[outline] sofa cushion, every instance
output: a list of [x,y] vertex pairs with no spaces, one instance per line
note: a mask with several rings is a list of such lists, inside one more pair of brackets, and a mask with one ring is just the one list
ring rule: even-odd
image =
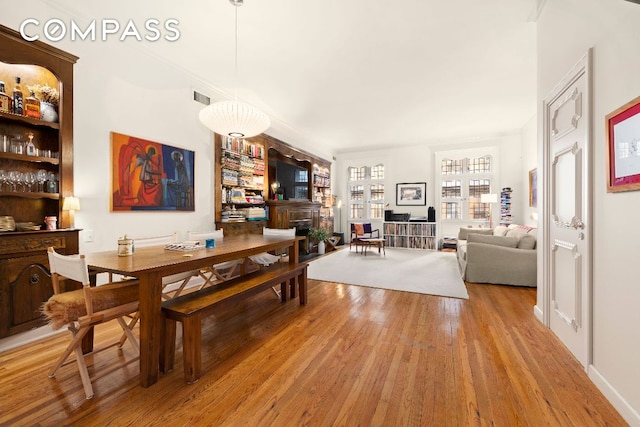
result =
[[522,229],[515,228],[508,230],[506,236],[510,237],[514,237],[518,239],[518,243],[517,247],[521,249],[535,249],[536,243],[536,236],[535,230],[532,234],[533,229],[526,231]]
[[517,247],[521,249],[535,249],[536,245],[536,238],[535,236],[530,234],[525,234],[527,235],[524,235],[519,238]]
[[473,243],[473,242],[490,244],[495,245],[508,247],[512,248],[516,248],[518,243],[518,238],[514,237],[500,236],[491,235],[473,234],[468,235],[468,243]]
[[493,234],[493,230],[488,228],[470,228],[460,227],[459,233],[458,236],[458,240],[466,240],[468,239],[468,235],[473,234],[478,234],[489,235]]

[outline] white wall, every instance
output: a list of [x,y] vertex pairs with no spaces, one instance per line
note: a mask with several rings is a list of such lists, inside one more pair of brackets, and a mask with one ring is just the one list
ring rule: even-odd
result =
[[[407,146],[390,149],[370,150],[366,151],[345,153],[336,155],[336,165],[333,171],[334,193],[343,201],[341,230],[347,230],[345,237],[348,241],[348,234],[347,185],[347,171],[348,167],[372,166],[378,164],[383,164],[385,168],[384,184],[385,188],[385,203],[390,205],[384,209],[391,209],[398,213],[409,213],[413,216],[426,216],[428,207],[434,205],[433,168],[433,156],[431,151],[428,147],[420,146]],[[405,183],[408,182],[426,182],[426,206],[396,206],[396,183]],[[382,232],[382,220],[371,222]]]
[[[385,167],[385,202],[389,204],[388,208],[398,213],[408,212],[413,216],[426,216],[428,206],[436,206],[436,219],[438,223],[437,234],[439,238],[446,235],[457,236],[459,227],[479,224],[466,221],[455,221],[441,222],[438,206],[440,188],[436,188],[436,174],[440,170],[436,165],[436,153],[454,150],[474,150],[480,155],[487,154],[485,147],[496,151],[494,159],[499,171],[495,185],[498,193],[504,187],[511,187],[513,191],[513,217],[515,222],[521,223],[523,217],[522,200],[526,198],[528,205],[528,187],[523,185],[522,172],[522,136],[519,132],[498,137],[488,137],[481,140],[467,141],[460,140],[440,145],[395,147],[395,148],[345,153],[338,154],[333,180],[336,185],[333,190],[343,201],[347,201],[347,167],[352,166],[374,165],[381,162]],[[427,206],[396,206],[396,184],[405,182],[427,182]],[[342,230],[347,230],[347,209],[343,206],[342,219]],[[494,222],[499,221],[500,209],[497,204],[493,211]],[[378,222],[381,228],[382,220]]]
[[520,173],[521,175],[523,197],[519,200],[522,214],[522,224],[530,226],[537,227],[539,222],[531,218],[531,215],[538,212],[537,207],[529,207],[529,172],[538,167],[537,152],[537,116],[535,116],[526,123],[522,130],[522,165]]
[[593,46],[593,190],[594,209],[593,324],[593,365],[589,369],[589,375],[630,424],[640,426],[640,364],[637,356],[640,352],[640,289],[637,270],[640,229],[637,224],[640,201],[640,192],[606,193],[606,150],[604,116],[640,95],[640,54],[640,5],[621,0],[549,0],[538,22],[538,54],[539,74],[538,105],[588,49]]

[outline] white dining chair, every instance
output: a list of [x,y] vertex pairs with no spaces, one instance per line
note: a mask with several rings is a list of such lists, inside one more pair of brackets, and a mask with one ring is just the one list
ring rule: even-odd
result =
[[[199,288],[199,290],[209,285],[211,285],[228,280],[234,276],[238,272],[239,268],[244,261],[244,257],[243,259],[234,260],[216,264],[200,270],[200,275],[205,281]],[[205,245],[207,239],[213,239],[217,242],[223,241],[224,237],[224,233],[222,229],[209,231],[188,231],[188,241],[198,241],[200,244]]]
[[[54,293],[44,305],[42,310],[54,330],[66,325],[72,336],[71,341],[56,363],[48,377],[53,378],[73,351],[87,400],[91,399],[94,394],[90,377],[85,358],[113,346],[114,344],[95,349],[86,355],[82,351],[82,341],[86,334],[96,325],[116,319],[136,351],[136,356],[125,363],[120,363],[108,372],[139,359],[139,344],[132,332],[132,326],[127,324],[124,317],[138,311],[139,300],[138,280],[129,280],[95,286],[90,285],[87,263],[84,255],[62,255],[55,252],[53,247],[48,247],[48,258]],[[83,284],[81,289],[68,290],[67,279]],[[120,361],[122,357],[115,357],[107,363]]]
[[[283,254],[273,254],[265,252],[259,254],[248,257],[251,261],[258,266],[268,266],[273,264],[282,260]],[[268,236],[282,236],[295,237],[296,230],[295,228],[285,229],[278,229],[263,227],[263,235]]]
[[[199,270],[194,270],[186,272],[170,275],[162,278],[162,298],[166,300],[177,297],[181,294],[190,280],[194,277],[198,277],[200,273]],[[134,246],[136,248],[140,248],[152,246],[165,246],[173,243],[177,243],[177,235],[175,232],[167,235],[144,237],[132,237]]]
[[[282,262],[284,255],[280,253],[272,254],[267,252],[263,252],[249,257],[249,260],[259,268],[263,267],[267,267],[278,262]],[[282,229],[278,229],[263,227],[263,235],[268,236],[279,236],[296,237],[296,228]],[[275,287],[271,287],[279,298],[281,295],[280,290]]]

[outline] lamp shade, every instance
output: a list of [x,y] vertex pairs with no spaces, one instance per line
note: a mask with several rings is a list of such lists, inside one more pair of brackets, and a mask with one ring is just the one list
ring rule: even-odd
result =
[[200,121],[211,130],[221,135],[239,138],[248,138],[259,134],[265,131],[270,126],[271,122],[268,116],[260,110],[248,104],[235,101],[221,101],[209,105],[200,111],[199,116]]
[[497,194],[493,193],[494,194],[481,194],[481,203],[496,203],[498,200]]
[[65,197],[63,201],[63,205],[62,209],[65,211],[73,211],[80,210],[80,203],[78,198],[77,197],[69,196],[70,197]]

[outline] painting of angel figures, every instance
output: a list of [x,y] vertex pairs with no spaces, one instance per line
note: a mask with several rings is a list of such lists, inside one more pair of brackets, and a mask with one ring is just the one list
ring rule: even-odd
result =
[[127,135],[111,132],[112,160],[112,211],[141,211],[158,210],[194,211],[194,151],[175,147]]

